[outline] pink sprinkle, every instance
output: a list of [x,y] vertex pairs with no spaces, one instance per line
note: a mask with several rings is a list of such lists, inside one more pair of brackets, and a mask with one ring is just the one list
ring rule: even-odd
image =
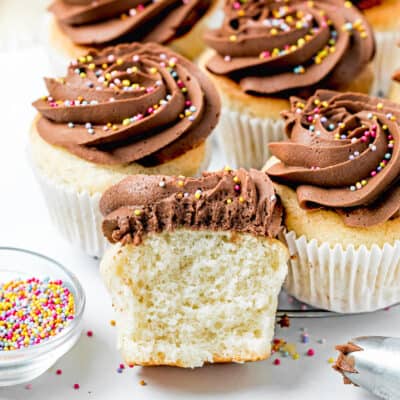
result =
[[31,390],[32,388],[32,384],[28,384],[26,385],[25,386],[26,391],[27,390]]
[[62,374],[62,370],[61,369],[57,369],[56,371],[56,375],[61,375]]
[[281,364],[280,359],[275,359],[273,363],[273,364],[277,366]]
[[75,390],[79,390],[80,389],[80,385],[76,383],[73,385],[73,387]]
[[378,174],[377,173],[376,171],[372,171],[370,175],[373,177],[374,177]]
[[124,364],[121,363],[119,366],[120,369],[124,369],[125,368]]
[[92,337],[93,335],[93,333],[90,329],[88,332],[87,330],[87,335],[88,337]]
[[315,355],[315,353],[314,349],[310,348],[307,352],[307,355],[310,356],[310,357]]

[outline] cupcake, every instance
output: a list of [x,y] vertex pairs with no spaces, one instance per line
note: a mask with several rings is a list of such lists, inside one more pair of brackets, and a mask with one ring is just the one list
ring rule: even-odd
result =
[[101,221],[98,204],[101,194],[106,188],[131,174],[159,174],[196,175],[206,157],[206,140],[217,123],[220,110],[218,94],[209,80],[195,65],[168,49],[156,44],[142,44],[134,43],[91,52],[70,65],[64,79],[45,78],[49,95],[32,103],[39,113],[33,124],[30,137],[30,146],[33,165],[43,189],[52,217],[64,235],[72,242],[80,244],[88,254],[98,256],[102,254],[105,243],[100,227]]
[[375,80],[372,93],[378,95],[382,96],[386,95],[390,86],[390,77],[394,69],[400,65],[400,49],[397,48],[396,45],[400,39],[400,1],[396,0],[354,0],[353,2],[364,14],[366,18],[372,26],[374,30],[377,43],[377,52],[374,63],[377,79]]
[[270,144],[270,150],[276,159],[267,166],[267,172],[276,184],[276,189],[281,198],[285,212],[286,239],[291,255],[289,273],[286,283],[286,290],[292,295],[313,306],[343,313],[373,311],[400,302],[400,125],[400,105],[395,103],[361,94],[319,90],[306,101],[291,97],[291,110],[284,114],[288,141]]
[[127,178],[104,193],[100,205],[104,217],[103,232],[112,245],[105,254],[101,264],[101,274],[110,293],[117,316],[118,346],[126,363],[137,365],[170,365],[182,367],[199,367],[206,363],[241,362],[265,359],[270,355],[275,322],[278,295],[287,271],[288,250],[276,237],[282,229],[282,209],[271,182],[266,174],[255,170],[246,171],[242,169],[235,171],[227,170],[205,174],[200,178],[135,175]]
[[185,56],[193,59],[203,51],[204,45],[201,39],[216,6],[218,0],[208,0],[174,1],[166,0],[137,2],[133,1],[107,0],[88,1],[54,0],[48,9],[54,16],[52,25],[50,41],[57,54],[62,55],[68,59],[75,58],[86,54],[91,47],[102,48],[112,45],[137,41],[142,43],[153,42],[168,46]]
[[204,54],[200,63],[208,70],[222,97],[223,109],[219,134],[221,146],[225,149],[228,159],[233,165],[261,167],[269,157],[267,143],[284,139],[284,126],[279,113],[289,107],[288,97],[291,92],[302,97],[311,94],[316,87],[330,88],[368,92],[372,84],[373,74],[369,65],[374,55],[374,40],[371,28],[357,8],[349,6],[348,2],[331,0],[311,1],[289,1],[284,3],[276,1],[239,1],[226,1],[224,22],[220,28],[206,33],[205,41],[214,50]]

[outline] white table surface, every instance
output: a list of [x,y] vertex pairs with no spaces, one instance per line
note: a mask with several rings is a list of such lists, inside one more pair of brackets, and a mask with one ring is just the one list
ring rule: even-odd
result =
[[[29,390],[23,385],[0,389],[0,399],[18,400],[27,399],[37,400],[92,399],[104,400],[113,399],[123,400],[130,399],[156,400],[161,399],[279,399],[368,399],[374,398],[361,389],[343,385],[340,376],[333,371],[327,361],[329,357],[335,356],[334,345],[361,335],[398,335],[400,328],[400,309],[396,308],[367,315],[351,316],[320,319],[292,319],[290,329],[277,328],[276,336],[296,344],[301,357],[297,361],[281,357],[281,366],[272,365],[275,357],[265,361],[243,365],[216,365],[194,370],[185,370],[165,367],[153,368],[134,367],[120,374],[116,372],[121,359],[115,347],[115,329],[108,323],[114,318],[110,300],[98,274],[98,262],[72,247],[53,229],[42,198],[26,158],[27,134],[34,112],[30,104],[35,98],[45,93],[41,78],[49,70],[45,48],[39,45],[35,47],[26,39],[21,46],[17,45],[3,53],[0,47],[0,246],[16,246],[38,251],[56,259],[72,270],[81,280],[87,295],[87,306],[84,318],[84,330],[93,330],[94,336],[90,338],[84,334],[74,349],[56,364],[56,366],[32,382]],[[310,336],[310,344],[300,343],[301,328],[305,328]],[[313,358],[304,354],[311,347],[317,352]],[[12,4],[19,3],[23,8],[29,1],[12,0]],[[73,383],[79,383],[80,390],[73,390]],[[63,369],[61,377],[55,374],[56,369]],[[322,338],[326,339],[325,345],[317,342]],[[139,384],[141,379],[146,381],[146,387]],[[0,21],[0,43],[3,38]]]

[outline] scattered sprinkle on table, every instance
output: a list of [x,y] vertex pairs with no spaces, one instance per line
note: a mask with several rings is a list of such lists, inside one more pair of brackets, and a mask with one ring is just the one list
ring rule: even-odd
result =
[[308,349],[307,354],[309,357],[310,355],[310,357],[315,355],[315,353],[314,349],[310,348],[311,349]]
[[110,323],[111,326],[115,326],[116,325],[116,321],[115,320],[111,320]]
[[87,330],[87,335],[88,337],[92,337],[93,335],[93,333],[90,329],[88,332]]
[[281,328],[289,328],[290,326],[290,319],[288,315],[286,314],[284,314],[278,322]]
[[80,389],[80,385],[77,383],[76,382],[73,386],[73,387],[75,390],[79,390]]
[[56,375],[62,375],[62,370],[61,369],[57,369],[56,371]]
[[148,384],[143,380],[142,380],[138,383],[142,386],[146,386]]
[[74,297],[67,287],[64,286],[62,280],[51,280],[47,278],[42,280],[35,278],[30,278],[25,280],[19,279],[13,280],[6,283],[0,283],[0,351],[5,351],[16,350],[39,344],[60,333],[74,318],[75,310]]
[[273,364],[277,366],[281,364],[280,359],[278,359],[278,358],[274,360]]
[[333,364],[335,362],[335,358],[331,357],[328,359],[328,363],[331,364]]

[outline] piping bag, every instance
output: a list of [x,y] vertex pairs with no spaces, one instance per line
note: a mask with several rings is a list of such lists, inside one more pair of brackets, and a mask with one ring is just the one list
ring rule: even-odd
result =
[[370,336],[368,337],[359,337],[352,340],[348,344],[336,346],[336,348],[340,353],[338,358],[333,368],[342,374],[344,379],[344,384],[353,384],[363,388],[381,398],[387,400],[400,400],[400,338],[377,336]]

